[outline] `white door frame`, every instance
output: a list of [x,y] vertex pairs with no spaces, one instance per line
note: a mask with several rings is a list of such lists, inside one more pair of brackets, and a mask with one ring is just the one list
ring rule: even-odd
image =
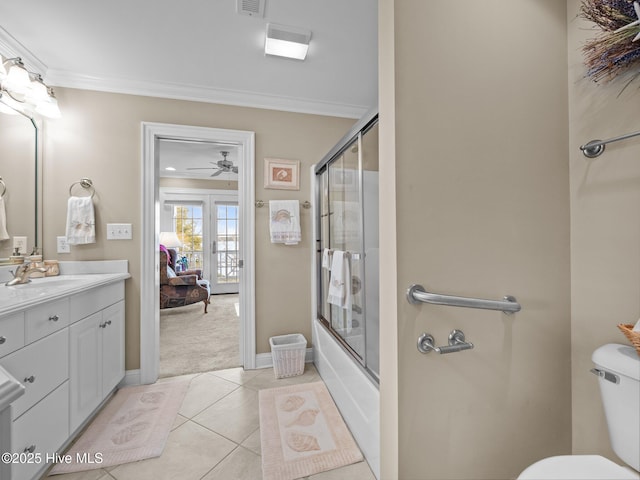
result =
[[240,357],[245,369],[254,369],[256,364],[255,317],[255,243],[254,239],[255,213],[255,132],[182,125],[142,122],[142,176],[141,221],[140,324],[140,383],[145,384],[153,383],[158,379],[159,365],[159,191],[158,183],[159,171],[159,154],[158,143],[161,138],[197,141],[226,142],[240,147],[238,192],[240,223],[240,255],[244,264],[240,274]]

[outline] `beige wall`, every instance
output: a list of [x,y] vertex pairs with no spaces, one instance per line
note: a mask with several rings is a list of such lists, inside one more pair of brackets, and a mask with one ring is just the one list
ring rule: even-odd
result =
[[[393,391],[395,379],[385,376],[381,384],[382,426],[389,432],[388,416],[398,415],[398,467],[383,454],[383,478],[420,479],[511,479],[532,462],[546,456],[571,453],[569,206],[566,27],[566,3],[555,0],[485,0],[481,2],[452,2],[448,0],[381,0],[383,10],[394,10],[383,21],[383,32],[394,29],[395,52],[381,54],[381,105],[395,95],[395,111],[383,110],[380,117],[382,150],[393,157],[381,157],[381,173],[389,168],[386,162],[395,162],[396,182],[395,213],[382,210],[381,226],[397,225],[397,250],[386,252],[397,261],[397,281],[391,289],[380,289],[383,313],[397,300],[397,344],[381,346],[381,365],[397,361],[397,394]],[[403,296],[410,283],[420,283],[437,292],[492,299],[511,293],[522,303],[523,311],[510,317],[499,312],[430,305],[410,305]],[[415,347],[419,333],[430,332],[441,346],[453,328],[462,329],[476,349],[451,355],[420,354]],[[391,190],[381,190],[381,204],[393,201]],[[382,269],[392,272],[392,257]],[[396,320],[382,315],[383,324]],[[385,246],[394,241],[387,236]]]
[[162,187],[185,188],[198,189],[225,190],[238,190],[238,181],[227,181],[215,180],[199,179],[177,178],[172,178],[164,177],[159,179],[159,186]]
[[585,41],[594,34],[591,23],[575,18],[580,6],[580,0],[570,0],[568,4],[569,60],[569,84],[571,195],[572,319],[573,453],[599,453],[619,462],[611,450],[596,377],[589,373],[592,351],[606,343],[629,343],[615,326],[620,323],[634,323],[640,315],[640,140],[636,138],[607,146],[604,154],[596,159],[586,159],[579,150],[578,146],[594,139],[605,139],[636,131],[640,128],[638,117],[638,79],[621,94],[626,79],[619,79],[608,84],[596,84],[586,78],[581,48]]
[[[307,173],[310,165],[318,161],[344,134],[353,124],[354,120],[239,107],[57,88],[56,93],[63,115],[62,119],[47,122],[44,143],[44,209],[45,257],[67,260],[128,259],[131,276],[126,285],[126,369],[139,369],[140,290],[141,190],[141,122],[157,122],[254,131],[256,135],[256,199],[291,199],[310,200],[310,187]],[[269,244],[267,207],[256,211],[256,328],[258,353],[269,352],[268,338],[273,335],[295,332],[303,333],[310,340],[309,312],[310,308],[310,211],[302,210],[303,243],[290,247]],[[70,184],[85,176],[92,179],[96,190],[95,202],[98,241],[95,245],[73,246],[71,255],[56,254],[55,237],[64,233],[68,192]],[[262,185],[263,157],[279,157],[301,160],[301,191],[263,190]],[[133,223],[133,241],[106,241],[105,224],[110,223]]]

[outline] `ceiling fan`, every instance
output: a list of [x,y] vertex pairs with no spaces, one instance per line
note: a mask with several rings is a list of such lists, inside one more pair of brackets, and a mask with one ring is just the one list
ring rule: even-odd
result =
[[228,151],[221,151],[222,157],[223,155],[223,160],[219,160],[216,162],[209,162],[214,163],[214,167],[190,167],[186,169],[188,170],[211,169],[215,169],[216,171],[212,173],[211,177],[217,176],[223,173],[231,173],[238,174],[238,167],[234,165],[231,161],[227,160]]

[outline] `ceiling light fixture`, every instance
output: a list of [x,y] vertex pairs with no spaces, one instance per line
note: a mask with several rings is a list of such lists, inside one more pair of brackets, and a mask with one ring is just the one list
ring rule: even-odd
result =
[[44,83],[41,75],[28,71],[20,57],[5,59],[0,56],[0,103],[4,104],[0,111],[6,113],[8,108],[12,109],[21,114],[30,117],[34,112],[49,118],[59,118],[61,114],[53,90]]
[[304,60],[307,54],[312,31],[306,29],[269,23],[266,28],[265,49],[265,54],[268,55],[280,56],[300,60]]

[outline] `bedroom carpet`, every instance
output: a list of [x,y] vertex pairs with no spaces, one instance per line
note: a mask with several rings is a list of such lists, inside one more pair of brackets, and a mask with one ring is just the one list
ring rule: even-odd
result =
[[218,370],[241,366],[239,351],[239,318],[237,312],[238,294],[212,295],[207,315],[204,311],[203,304],[199,303],[177,308],[160,310],[160,377],[167,377]]

